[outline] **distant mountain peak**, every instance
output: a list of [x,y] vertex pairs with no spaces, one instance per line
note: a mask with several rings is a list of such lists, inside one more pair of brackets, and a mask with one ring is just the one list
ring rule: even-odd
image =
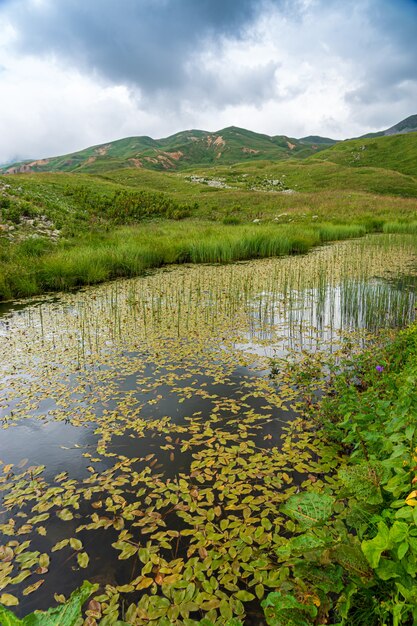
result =
[[389,136],[401,134],[406,134],[412,132],[417,132],[417,113],[406,118],[387,129],[373,133],[369,133],[358,138],[368,138],[385,136]]
[[410,132],[417,132],[417,114],[408,117],[388,129],[384,131],[384,135],[402,134]]

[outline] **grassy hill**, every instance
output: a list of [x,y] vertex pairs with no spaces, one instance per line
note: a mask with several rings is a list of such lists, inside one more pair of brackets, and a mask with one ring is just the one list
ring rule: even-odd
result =
[[282,136],[272,137],[235,127],[229,127],[214,133],[198,130],[183,131],[167,138],[156,140],[149,137],[132,137],[92,147],[67,155],[18,163],[0,168],[1,173],[52,172],[69,172],[98,173],[130,167],[139,169],[168,170],[177,170],[192,167],[197,165],[230,164],[243,161],[268,159],[281,160],[293,157],[304,158],[333,144],[333,140],[315,137],[299,140]]
[[370,138],[364,138],[340,142],[333,146],[312,157],[311,160],[319,159],[353,168],[371,167],[394,171],[411,176],[417,176],[417,132]]

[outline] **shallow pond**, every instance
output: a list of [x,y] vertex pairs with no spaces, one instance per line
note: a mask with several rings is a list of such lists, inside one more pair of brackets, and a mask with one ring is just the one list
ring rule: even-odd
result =
[[18,615],[54,604],[54,594],[67,595],[86,578],[100,584],[99,603],[94,604],[87,626],[112,624],[122,618],[133,624],[190,624],[204,616],[224,624],[231,616],[246,616],[244,624],[262,624],[258,601],[279,585],[280,573],[272,554],[289,528],[280,507],[305,482],[313,479],[318,488],[339,461],[337,449],[322,442],[298,406],[296,390],[269,377],[272,359],[296,360],[300,354],[348,351],[371,340],[380,329],[402,327],[415,318],[415,284],[416,246],[412,237],[375,236],[324,247],[304,256],[255,261],[225,266],[183,266],[161,270],[142,278],[114,282],[73,293],[3,306],[0,319],[0,421],[0,486],[3,502],[0,512],[0,592],[19,598]]

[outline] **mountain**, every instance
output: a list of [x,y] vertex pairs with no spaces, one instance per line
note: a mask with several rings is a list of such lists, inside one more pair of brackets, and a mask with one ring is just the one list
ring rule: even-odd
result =
[[[229,165],[260,160],[280,161],[311,158],[325,159],[342,165],[355,166],[367,165],[373,167],[383,167],[407,174],[416,174],[415,145],[417,138],[417,115],[412,115],[391,127],[376,133],[371,133],[354,140],[339,141],[329,138],[312,135],[297,139],[283,135],[271,136],[232,126],[213,132],[195,129],[182,131],[166,138],[156,139],[146,136],[130,137],[94,146],[66,155],[49,158],[23,161],[0,166],[0,174],[40,172],[76,172],[90,174],[101,174],[127,168],[166,171],[184,170],[188,168]],[[383,143],[371,143],[377,140]]]
[[401,134],[405,134],[413,132],[417,132],[417,115],[413,115],[406,118],[388,129],[373,133],[369,133],[359,138],[371,138],[385,136],[389,136]]
[[332,145],[337,144],[339,140],[336,140],[324,137],[318,136],[309,136],[299,139],[300,143],[312,144],[325,145],[323,144]]
[[43,159],[22,161],[0,168],[0,173],[57,172],[77,172],[98,174],[123,168],[141,168],[159,170],[175,170],[198,166],[230,164],[251,160],[284,160],[292,157],[305,158],[335,143],[334,140],[318,137],[307,137],[300,140],[284,136],[269,136],[232,126],[213,133],[200,130],[189,130],[180,132],[166,138],[155,140],[149,137],[131,137],[91,147],[81,151],[61,156]]

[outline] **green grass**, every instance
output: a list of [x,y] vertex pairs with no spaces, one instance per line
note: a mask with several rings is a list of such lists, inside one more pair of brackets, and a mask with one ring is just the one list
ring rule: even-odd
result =
[[413,221],[409,222],[405,221],[406,222],[388,222],[383,225],[383,232],[387,233],[410,234],[417,234],[417,221]]
[[317,159],[329,161],[336,164],[348,166],[352,168],[373,167],[396,171],[408,175],[417,176],[417,133],[408,133],[408,134],[371,138],[365,138],[340,142],[334,146],[308,159],[311,161]]
[[117,227],[108,232],[86,234],[83,238],[64,241],[55,246],[35,240],[5,245],[0,256],[0,299],[35,295],[49,291],[70,289],[83,285],[93,284],[120,277],[137,276],[153,268],[172,263],[225,263],[250,259],[308,252],[311,248],[327,241],[363,235],[366,231],[365,227],[328,224],[305,226],[286,224],[259,224],[227,226],[208,222],[188,220],[181,222],[150,222],[139,226]]

